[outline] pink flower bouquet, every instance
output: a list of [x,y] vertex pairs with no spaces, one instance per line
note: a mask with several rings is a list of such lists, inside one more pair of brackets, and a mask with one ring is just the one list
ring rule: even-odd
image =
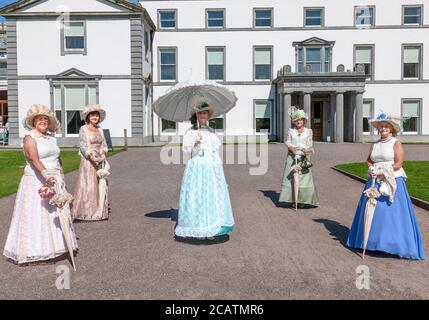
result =
[[39,194],[41,198],[48,199],[52,198],[56,193],[54,189],[54,188],[47,186],[42,186],[38,191]]

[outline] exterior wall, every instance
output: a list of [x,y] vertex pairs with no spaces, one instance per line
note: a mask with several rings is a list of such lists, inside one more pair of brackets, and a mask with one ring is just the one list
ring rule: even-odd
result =
[[87,42],[87,55],[73,54],[61,56],[61,31],[57,27],[55,17],[48,20],[17,20],[17,41],[18,75],[54,75],[73,67],[89,74],[98,75],[129,75],[131,71],[130,36],[130,19],[86,18]]
[[[353,70],[354,56],[354,44],[371,44],[375,45],[374,58],[374,80],[367,80],[364,99],[372,98],[375,102],[374,109],[375,113],[383,110],[399,117],[401,108],[401,98],[422,98],[422,135],[429,135],[429,95],[429,49],[429,6],[423,0],[411,3],[405,0],[379,1],[356,0],[352,1],[332,0],[306,0],[294,1],[272,0],[263,1],[253,0],[243,0],[191,1],[171,1],[147,0],[141,2],[157,25],[158,9],[177,9],[177,30],[157,29],[154,45],[154,79],[155,83],[154,100],[173,83],[159,83],[158,66],[158,47],[177,47],[178,81],[188,80],[192,68],[192,77],[196,80],[204,80],[206,75],[205,46],[225,46],[225,84],[237,93],[238,99],[237,107],[227,114],[226,128],[251,129],[253,124],[253,99],[268,99],[274,95],[271,84],[257,85],[253,79],[253,46],[273,46],[273,78],[283,65],[292,65],[292,73],[296,71],[295,48],[291,45],[295,41],[302,41],[312,37],[317,37],[329,41],[335,41],[332,58],[332,72],[340,64],[344,65],[346,70]],[[408,43],[423,43],[423,65],[422,80],[414,81],[401,80],[402,60],[402,45]],[[368,29],[354,28],[354,6],[375,5],[375,26]],[[423,26],[419,27],[402,26],[402,5],[423,4]],[[325,7],[325,27],[303,27],[303,7]],[[205,12],[207,8],[225,8],[225,28],[221,30],[206,29]],[[273,8],[273,28],[253,28],[253,8]],[[262,91],[256,88],[264,87]]]

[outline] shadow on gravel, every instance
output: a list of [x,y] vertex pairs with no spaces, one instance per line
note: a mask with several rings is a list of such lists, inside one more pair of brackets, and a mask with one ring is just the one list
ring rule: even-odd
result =
[[146,213],[145,215],[146,217],[155,218],[170,218],[172,221],[177,222],[178,216],[178,210],[172,208],[168,210],[154,211],[156,212]]
[[[270,198],[276,207],[281,208],[286,208],[295,209],[295,204],[291,203],[280,202],[278,201],[279,197],[280,194],[278,192],[270,190],[258,190],[263,193],[265,197]],[[316,208],[315,206],[309,205],[303,205],[299,204],[299,209],[309,209]]]
[[[314,219],[312,220],[318,223],[322,223],[325,227],[330,233],[330,235],[334,236],[334,240],[338,241],[347,249],[352,252],[361,257],[362,253],[362,249],[351,248],[346,245],[348,236],[350,229],[347,227],[342,225],[336,221],[331,220],[327,219]],[[366,251],[366,256],[381,258],[387,258],[400,259],[400,257],[379,251]]]
[[227,242],[230,238],[229,235],[224,235],[220,236],[215,236],[213,240],[200,239],[194,238],[187,238],[176,236],[175,237],[176,241],[188,244],[197,245],[210,245],[219,244]]

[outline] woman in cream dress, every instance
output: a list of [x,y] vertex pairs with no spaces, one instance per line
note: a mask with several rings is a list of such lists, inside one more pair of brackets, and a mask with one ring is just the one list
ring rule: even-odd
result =
[[[53,186],[58,183],[60,189],[65,190],[63,170],[59,159],[60,153],[54,134],[59,128],[59,123],[48,107],[41,105],[32,105],[28,111],[23,125],[30,130],[24,137],[23,147],[26,163],[23,176],[20,183],[17,194],[11,223],[4,250],[4,255],[12,261],[18,264],[24,264],[50,260],[68,253],[67,246],[60,225],[56,207],[50,204],[48,198],[42,198],[39,194],[39,190],[44,186]],[[72,225],[70,231],[72,246],[74,251],[78,249],[76,237]]]

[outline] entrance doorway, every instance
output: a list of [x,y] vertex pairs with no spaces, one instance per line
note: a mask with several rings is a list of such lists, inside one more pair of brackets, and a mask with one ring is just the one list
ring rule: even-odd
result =
[[313,131],[313,140],[316,141],[322,141],[323,139],[323,102],[314,101],[312,102],[311,113],[310,126]]

